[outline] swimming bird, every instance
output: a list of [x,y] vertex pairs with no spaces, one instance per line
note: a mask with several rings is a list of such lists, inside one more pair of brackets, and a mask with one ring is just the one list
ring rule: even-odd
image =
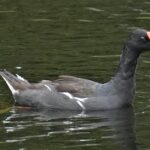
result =
[[22,77],[18,75],[14,75],[6,70],[1,70],[0,74],[5,81],[9,88],[12,93],[16,105],[22,106],[26,106],[41,109],[43,108],[63,110],[78,110],[82,111],[97,110],[102,110],[115,109],[128,106],[132,106],[135,94],[135,74],[137,62],[138,57],[142,52],[150,50],[150,31],[143,29],[136,29],[129,35],[123,47],[119,65],[117,71],[113,77],[107,82],[102,84],[97,82],[72,76],[62,75],[57,79],[52,81],[48,80],[43,80],[38,83],[31,83]]

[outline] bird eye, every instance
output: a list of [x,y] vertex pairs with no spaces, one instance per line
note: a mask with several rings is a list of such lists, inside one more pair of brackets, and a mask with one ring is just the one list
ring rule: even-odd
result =
[[147,38],[145,36],[141,36],[140,38],[143,42],[147,42]]
[[139,37],[143,40],[146,40],[144,36]]

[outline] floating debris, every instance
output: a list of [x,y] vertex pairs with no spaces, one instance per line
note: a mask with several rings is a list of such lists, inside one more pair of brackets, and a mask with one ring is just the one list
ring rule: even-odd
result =
[[19,66],[14,67],[19,70],[22,69],[22,68],[23,67]]

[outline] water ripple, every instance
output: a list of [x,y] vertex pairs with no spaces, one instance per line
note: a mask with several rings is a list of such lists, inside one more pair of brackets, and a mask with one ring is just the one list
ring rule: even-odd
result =
[[14,10],[0,10],[0,13],[13,13],[17,11]]
[[85,9],[90,10],[96,12],[101,12],[105,10],[103,10],[98,8],[90,7],[85,7]]
[[[40,143],[45,142],[46,139],[48,144],[49,141],[54,142],[58,145],[62,147],[62,143],[65,148],[82,147],[90,147],[99,146],[104,143],[108,141],[118,140],[122,140],[119,136],[123,137],[125,132],[127,134],[124,136],[130,137],[130,134],[134,134],[133,129],[131,124],[132,120],[133,111],[129,109],[121,110],[117,110],[97,112],[91,112],[87,113],[84,117],[78,115],[80,112],[46,111],[23,110],[13,109],[8,116],[4,119],[3,123],[5,134],[7,137],[7,139],[2,139],[0,143],[9,143],[30,142],[38,140]],[[128,143],[128,140],[132,140],[128,137],[125,142]],[[102,139],[104,141],[101,143]],[[2,127],[1,130],[2,132]]]
[[52,21],[52,19],[42,18],[38,18],[34,19],[31,19],[31,21],[36,22],[47,22]]
[[82,22],[88,22],[86,23],[95,22],[93,20],[83,19],[77,19],[77,21]]

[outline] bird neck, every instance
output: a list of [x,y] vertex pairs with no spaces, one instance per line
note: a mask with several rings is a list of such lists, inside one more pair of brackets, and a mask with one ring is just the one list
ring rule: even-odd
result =
[[118,65],[117,73],[116,73],[114,78],[120,79],[122,80],[126,80],[133,79],[135,75],[136,66],[137,64],[137,60],[139,56],[140,53],[139,52],[138,54],[136,50],[134,50],[126,45],[125,45],[123,49],[122,54],[120,60],[119,67]]

